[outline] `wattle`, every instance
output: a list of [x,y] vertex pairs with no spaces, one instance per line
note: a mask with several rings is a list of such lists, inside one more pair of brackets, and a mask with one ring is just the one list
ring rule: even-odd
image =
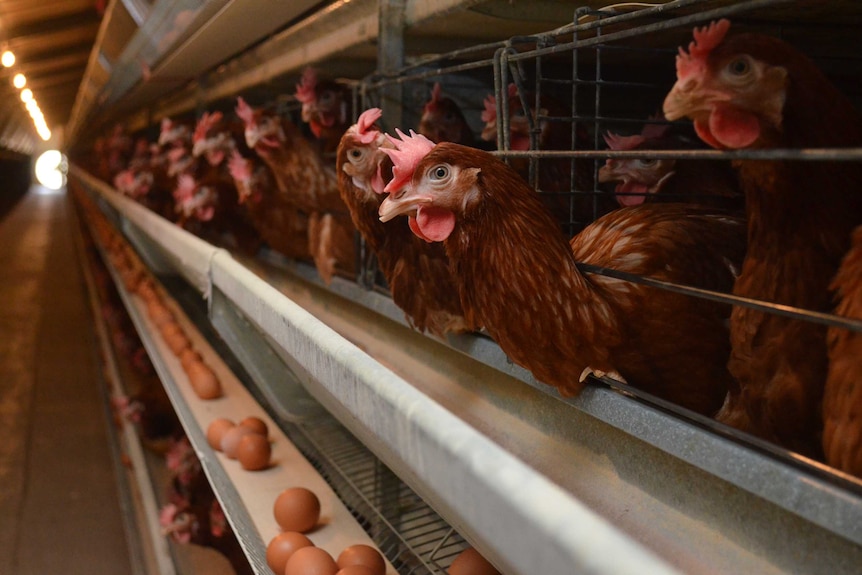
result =
[[633,182],[624,182],[617,185],[615,189],[616,201],[622,206],[629,206],[640,205],[645,201],[648,188],[646,185]]
[[695,129],[699,137],[708,144],[718,149],[742,149],[751,146],[760,136],[760,122],[755,114],[725,104],[716,104],[709,116],[707,124],[701,119],[695,120]]
[[448,238],[454,229],[455,223],[455,215],[452,211],[442,208],[426,206],[418,207],[415,218],[410,218],[411,228],[416,235],[429,242],[441,242]]

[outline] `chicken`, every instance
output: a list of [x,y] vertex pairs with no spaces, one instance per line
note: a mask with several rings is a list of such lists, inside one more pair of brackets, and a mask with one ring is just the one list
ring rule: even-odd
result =
[[385,164],[389,165],[388,158],[379,148],[390,145],[375,123],[381,117],[381,109],[373,108],[361,114],[356,124],[349,128],[342,138],[337,155],[337,168],[341,195],[348,206],[354,223],[377,258],[379,267],[389,286],[394,303],[403,310],[410,325],[420,331],[426,331],[443,338],[447,332],[459,332],[477,328],[466,325],[458,296],[443,246],[439,244],[429,244],[417,237],[401,222],[381,223],[376,213],[383,198]]
[[425,104],[418,128],[418,132],[435,143],[446,142],[452,142],[469,146],[473,146],[475,142],[474,135],[461,110],[457,103],[449,97],[442,96],[442,89],[440,83],[435,83],[431,93],[431,99]]
[[513,361],[531,371],[538,380],[554,386],[565,396],[579,392],[584,371],[617,372],[631,385],[705,415],[717,412],[731,382],[726,365],[729,351],[726,323],[729,306],[599,275],[583,275],[577,264],[600,266],[680,284],[722,291],[730,290],[734,281],[733,262],[741,261],[744,249],[744,226],[741,220],[710,209],[682,204],[650,204],[619,209],[598,220],[568,242],[533,190],[509,167],[486,152],[450,143],[434,144],[421,136],[402,137],[397,150],[383,150],[394,159],[394,177],[386,189],[390,194],[378,210],[384,222],[400,214],[411,214],[411,229],[426,240],[444,243],[455,275],[466,319],[484,327]]
[[[527,181],[541,193],[542,201],[565,228],[571,232],[580,230],[590,222],[616,207],[613,202],[594,192],[593,161],[586,159],[572,160],[564,158],[540,158],[536,160],[535,173],[531,174],[530,160],[526,158],[511,158],[508,163]],[[537,125],[531,128],[529,119],[515,85],[511,83],[508,88],[509,116],[509,147],[511,151],[592,149],[589,136],[582,123],[578,125],[576,131],[576,143],[572,145],[571,125],[563,121],[536,120],[537,116],[567,117],[572,114],[553,99],[546,97],[538,115],[533,111],[528,112]],[[486,123],[480,138],[487,141],[497,140],[498,122],[495,96],[490,95],[485,99],[482,120]],[[537,146],[531,146],[531,130],[537,131]],[[574,168],[574,180],[571,174]]]
[[346,86],[331,80],[320,80],[315,69],[310,67],[304,70],[300,84],[296,85],[295,97],[302,103],[301,114],[302,120],[307,123],[315,137],[321,142],[321,152],[325,154],[335,152],[341,137],[349,126],[352,118],[352,98],[350,89]]
[[245,123],[245,135],[247,143],[271,170],[279,193],[299,210],[308,215],[309,249],[322,280],[328,285],[337,271],[352,277],[355,275],[355,253],[354,241],[355,231],[347,207],[341,198],[335,174],[322,160],[307,141],[301,137],[294,125],[258,110],[253,110],[243,99],[238,98],[237,114]]
[[[237,247],[248,254],[255,255],[261,247],[260,237],[252,224],[249,214],[245,206],[240,205],[238,191],[226,160],[229,154],[238,148],[220,112],[209,113],[205,112],[198,121],[193,136],[192,155],[196,158],[204,158],[198,164],[194,173],[195,182],[199,190],[209,190],[211,194],[213,213],[208,227],[218,235],[229,234],[236,243]],[[218,241],[220,238],[214,236],[213,240]]]
[[[826,461],[835,468],[862,478],[862,388],[862,333],[844,328],[830,327],[827,336],[829,365],[823,400],[823,445]],[[862,230],[862,226],[854,231],[852,248],[845,257],[831,286],[840,300],[835,313],[849,319],[862,320]]]
[[238,201],[246,206],[253,225],[265,243],[272,249],[291,259],[304,260],[311,260],[308,216],[298,210],[294,204],[276,186],[269,168],[256,158],[245,158],[235,149],[229,161],[229,168],[238,192]]
[[[784,42],[764,35],[742,34],[725,38],[731,23],[724,19],[695,31],[688,53],[681,49],[676,61],[677,81],[664,101],[664,115],[670,120],[689,116],[701,140],[718,149],[751,149],[821,147],[853,147],[862,145],[862,121],[850,101],[822,75],[813,62]],[[829,284],[850,244],[851,231],[862,221],[862,194],[852,193],[862,179],[862,167],[857,163],[742,160],[734,162],[745,195],[748,224],[748,253],[733,292],[738,296],[822,312],[833,307]],[[737,381],[718,417],[721,421],[805,455],[820,457],[821,405],[827,361],[824,326],[742,307],[734,307],[731,319],[732,354],[729,367]]]
[[[599,183],[618,182],[614,190],[616,201],[622,206],[635,205],[647,202],[682,202],[713,206],[737,212],[744,210],[744,198],[733,170],[728,162],[707,160],[663,159],[607,159],[598,173]],[[670,125],[646,123],[640,135],[622,136],[611,133],[606,134],[604,138],[610,149],[616,151],[647,150],[674,150],[695,148],[690,140],[678,134],[669,133]]]

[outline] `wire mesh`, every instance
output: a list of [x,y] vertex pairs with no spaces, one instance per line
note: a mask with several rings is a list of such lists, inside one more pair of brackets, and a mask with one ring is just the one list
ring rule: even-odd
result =
[[[838,70],[833,79],[851,98],[862,99],[851,71],[860,72],[852,23],[859,20],[858,8],[838,2],[823,20],[825,7],[816,2],[789,2],[785,0],[751,0],[734,3],[722,0],[680,0],[661,4],[623,3],[601,8],[577,7],[571,24],[540,34],[423,57],[391,76],[373,75],[362,80],[357,88],[358,111],[380,105],[379,90],[397,84],[403,87],[404,129],[419,126],[421,112],[436,81],[461,108],[473,132],[483,138],[475,144],[495,154],[514,167],[543,198],[569,237],[576,234],[601,216],[650,195],[650,191],[621,191],[601,178],[600,169],[611,161],[664,162],[696,162],[706,176],[736,184],[730,162],[749,160],[862,162],[862,148],[819,149],[769,149],[718,151],[701,144],[690,122],[666,122],[661,116],[662,101],[676,79],[673,63],[677,48],[690,42],[692,28],[718,18],[733,17],[735,28],[768,34],[809,47],[816,46],[823,34],[830,34],[829,48],[814,60],[825,70]],[[862,332],[862,322],[818,310],[809,310],[717,293],[699,293],[693,288],[654,281],[594,267],[586,271],[736,305]],[[664,196],[663,201],[698,201],[739,213],[744,209],[742,195],[731,199],[687,192],[685,197]],[[611,139],[650,134],[659,134],[652,146],[641,149],[615,149]],[[364,287],[386,290],[381,276],[365,275]],[[496,124],[479,122],[489,116],[497,116]]]

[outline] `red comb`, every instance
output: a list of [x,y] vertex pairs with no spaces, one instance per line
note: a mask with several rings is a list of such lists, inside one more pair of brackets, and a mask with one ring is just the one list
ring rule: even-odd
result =
[[424,112],[431,112],[435,110],[440,101],[441,97],[442,90],[441,86],[439,82],[434,84],[431,93],[431,98],[426,104],[424,108]]
[[375,123],[382,115],[382,110],[379,108],[370,108],[361,114],[358,119],[356,124],[357,140],[363,144],[370,144],[377,136],[380,132],[375,129],[371,129]]
[[411,180],[416,167],[425,156],[434,148],[435,144],[426,137],[411,130],[409,136],[396,129],[399,139],[394,138],[387,133],[387,137],[396,149],[381,148],[391,159],[393,163],[393,178],[384,189],[384,193],[391,193],[398,190]]
[[254,123],[254,110],[246,103],[242,97],[238,97],[237,100],[238,103],[236,109],[235,109],[238,116],[243,120],[246,125]]
[[709,26],[694,29],[693,34],[694,39],[689,45],[687,54],[681,47],[676,59],[677,79],[683,79],[704,70],[706,58],[715,47],[721,43],[730,27],[730,21],[726,19],[712,22]]
[[205,112],[197,122],[192,141],[197,142],[205,139],[208,132],[220,122],[222,118],[222,112],[217,111],[212,113]]
[[317,83],[317,75],[315,69],[308,67],[304,70],[300,84],[296,84],[296,91],[295,96],[297,100],[304,104],[313,102],[316,97],[315,91]]
[[610,149],[616,151],[622,151],[633,150],[645,142],[645,137],[641,135],[623,136],[618,135],[608,131],[603,137]]

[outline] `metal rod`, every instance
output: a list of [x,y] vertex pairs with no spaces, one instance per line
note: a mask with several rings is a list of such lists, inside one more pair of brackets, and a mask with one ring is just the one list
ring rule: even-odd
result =
[[858,320],[846,318],[827,313],[813,311],[786,305],[732,295],[709,290],[676,284],[648,277],[640,276],[599,266],[579,263],[578,267],[581,271],[619,279],[687,295],[718,302],[745,307],[778,315],[833,327],[845,328],[853,331],[862,332],[862,320]]

